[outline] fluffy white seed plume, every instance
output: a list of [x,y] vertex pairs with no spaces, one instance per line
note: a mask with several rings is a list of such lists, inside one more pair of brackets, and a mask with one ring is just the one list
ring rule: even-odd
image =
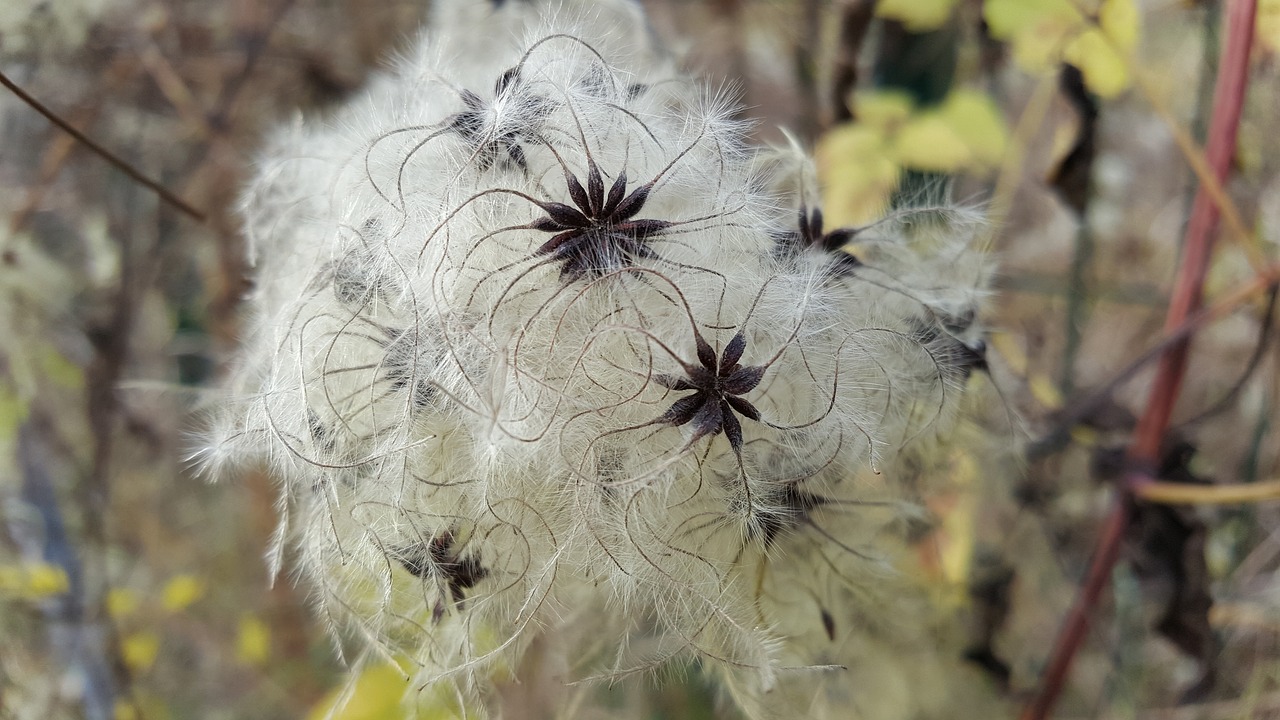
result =
[[[989,266],[954,217],[854,230],[824,228],[804,153],[749,148],[726,100],[678,74],[651,44],[632,3],[502,4],[445,2],[436,9],[436,27],[399,67],[326,122],[296,125],[277,134],[245,199],[246,228],[259,272],[246,342],[206,458],[211,465],[263,462],[282,482],[282,541],[294,541],[323,614],[428,682],[448,680],[480,694],[497,669],[514,666],[535,635],[559,636],[578,676],[618,676],[680,657],[698,656],[718,666],[743,706],[762,714],[761,694],[817,666],[841,664],[814,650],[857,628],[849,613],[890,573],[876,538],[903,511],[901,486],[879,468],[908,446],[943,429],[970,369],[982,361],[973,316]],[[855,238],[866,248],[857,261],[839,248]]]

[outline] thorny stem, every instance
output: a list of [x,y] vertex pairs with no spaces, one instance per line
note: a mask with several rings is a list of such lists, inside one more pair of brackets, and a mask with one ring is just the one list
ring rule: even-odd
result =
[[[1154,466],[1185,374],[1190,337],[1170,346],[1160,359],[1156,380],[1127,457],[1132,469],[1126,474],[1106,519],[1084,584],[1057,639],[1037,695],[1024,710],[1020,720],[1044,720],[1051,713],[1062,690],[1075,655],[1087,634],[1090,618],[1118,560],[1122,541],[1135,508],[1134,489],[1152,481],[1149,469]],[[1222,182],[1226,178],[1234,151],[1245,92],[1247,88],[1247,73],[1256,12],[1256,0],[1235,0],[1226,7],[1226,33],[1214,96],[1214,107],[1206,153],[1213,177]],[[1184,251],[1173,298],[1166,316],[1165,332],[1177,331],[1199,308],[1220,209],[1202,182],[1198,190],[1185,236]]]

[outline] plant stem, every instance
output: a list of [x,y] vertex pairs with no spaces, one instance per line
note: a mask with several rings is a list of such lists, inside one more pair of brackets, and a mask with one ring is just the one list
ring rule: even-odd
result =
[[[1094,610],[1116,564],[1135,504],[1133,489],[1151,481],[1148,469],[1154,466],[1185,374],[1190,338],[1172,344],[1160,358],[1156,380],[1127,456],[1132,469],[1118,490],[1104,523],[1086,579],[1057,639],[1038,692],[1021,716],[1022,720],[1042,720],[1049,717],[1062,690],[1077,650],[1084,640]],[[1235,0],[1226,6],[1226,31],[1214,96],[1214,106],[1206,153],[1214,177],[1224,182],[1236,145],[1239,123],[1248,80],[1247,73],[1256,13],[1256,0]],[[1200,308],[1203,288],[1220,213],[1217,204],[1203,186],[1197,192],[1185,236],[1183,256],[1172,299],[1166,318],[1165,329],[1168,333],[1180,327]]]
[[171,192],[161,184],[147,176],[130,163],[101,145],[62,118],[19,86],[0,71],[0,84],[12,92],[21,100],[48,120],[57,127],[67,133],[129,177],[158,195],[164,201],[198,222],[204,222],[205,214]]

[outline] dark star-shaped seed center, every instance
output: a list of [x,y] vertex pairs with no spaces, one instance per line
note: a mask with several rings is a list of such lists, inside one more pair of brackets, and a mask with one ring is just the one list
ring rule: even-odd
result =
[[778,238],[778,243],[783,252],[793,256],[807,249],[830,255],[834,262],[834,272],[839,275],[847,275],[862,264],[855,256],[842,250],[859,231],[854,228],[838,228],[824,233],[824,220],[822,210],[815,207],[811,212],[807,207],[802,205],[799,210],[799,218],[797,230],[786,233]]
[[547,215],[530,223],[529,229],[555,234],[535,251],[535,256],[545,256],[561,263],[561,281],[572,282],[585,277],[601,277],[607,273],[632,267],[638,259],[654,259],[658,257],[649,244],[650,238],[672,226],[672,222],[654,219],[635,219],[646,203],[655,181],[638,186],[628,193],[626,172],[620,172],[606,194],[602,175],[594,160],[589,158],[586,187],[566,169],[565,180],[573,205],[548,201],[537,203]]
[[[435,577],[446,584],[452,603],[462,610],[465,597],[465,591],[473,587],[489,574],[475,555],[460,557],[453,530],[445,530],[425,544],[399,550],[395,554],[396,558],[404,568],[417,577],[422,578]],[[444,612],[443,602],[437,602],[433,608],[433,621],[438,623]]]
[[921,344],[935,361],[939,364],[939,368],[964,380],[968,379],[974,370],[989,372],[986,341],[980,338],[970,343],[964,341],[957,334],[969,328],[973,320],[960,324],[947,323],[944,319],[919,318],[913,321],[913,327],[910,337]]
[[828,498],[808,492],[800,488],[800,482],[787,482],[773,502],[780,508],[775,512],[762,514],[758,522],[758,531],[761,542],[767,548],[772,548],[780,537],[803,524],[812,522],[811,517],[814,511],[830,502]]
[[655,422],[679,427],[688,424],[693,428],[692,444],[704,437],[723,433],[736,454],[741,458],[743,434],[739,415],[758,422],[761,417],[759,410],[741,395],[754,391],[761,381],[768,366],[742,366],[740,362],[746,343],[744,336],[740,330],[726,346],[719,357],[700,334],[695,335],[699,365],[683,364],[685,376],[659,375],[654,378],[661,385],[675,391],[695,391],[692,395],[680,398]]
[[[482,171],[492,167],[499,158],[499,153],[504,150],[511,163],[527,173],[528,163],[521,142],[537,139],[536,128],[553,109],[553,103],[543,96],[523,92],[519,85],[520,75],[518,66],[505,71],[496,82],[494,91],[495,103],[488,103],[472,91],[463,89],[460,96],[466,108],[446,120],[447,127],[476,150],[476,158]],[[493,113],[492,106],[503,99],[522,102],[527,106],[521,111],[524,122],[486,133],[487,120]],[[519,99],[514,96],[521,92]]]

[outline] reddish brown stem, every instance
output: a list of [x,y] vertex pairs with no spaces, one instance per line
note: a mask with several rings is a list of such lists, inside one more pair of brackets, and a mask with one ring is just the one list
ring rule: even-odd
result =
[[[1039,691],[1021,715],[1021,720],[1043,720],[1050,715],[1062,690],[1074,658],[1087,633],[1091,617],[1115,567],[1134,506],[1133,488],[1151,479],[1143,470],[1127,473],[1105,521],[1086,579],[1055,643]],[[1239,122],[1248,81],[1247,74],[1256,10],[1256,0],[1235,0],[1226,7],[1226,33],[1214,95],[1214,109],[1206,152],[1210,167],[1219,181],[1225,181],[1236,145]],[[1184,253],[1165,325],[1167,333],[1179,329],[1200,308],[1203,285],[1212,251],[1220,210],[1202,186],[1195,199],[1184,242]],[[1127,455],[1133,468],[1149,468],[1155,464],[1185,373],[1190,337],[1172,344],[1160,358],[1156,380]]]
[[1090,622],[1092,612],[1108,583],[1112,570],[1118,559],[1123,538],[1127,529],[1133,505],[1130,493],[1122,492],[1117,494],[1097,542],[1097,548],[1084,583],[1057,639],[1041,682],[1040,690],[1021,715],[1021,720],[1040,720],[1049,717],[1061,691],[1076,653],[1083,641]]
[[[1215,177],[1224,184],[1235,151],[1241,112],[1247,88],[1247,73],[1256,12],[1256,0],[1236,0],[1227,7],[1226,35],[1214,97],[1214,108],[1206,150],[1206,159]],[[1195,198],[1184,241],[1184,252],[1174,295],[1166,317],[1165,329],[1170,331],[1180,325],[1200,307],[1204,282],[1213,248],[1215,231],[1220,217],[1220,210],[1207,191],[1201,187]],[[1140,420],[1130,455],[1132,459],[1150,463],[1155,461],[1183,380],[1190,341],[1189,339],[1170,348],[1161,359],[1154,388],[1143,416]]]

